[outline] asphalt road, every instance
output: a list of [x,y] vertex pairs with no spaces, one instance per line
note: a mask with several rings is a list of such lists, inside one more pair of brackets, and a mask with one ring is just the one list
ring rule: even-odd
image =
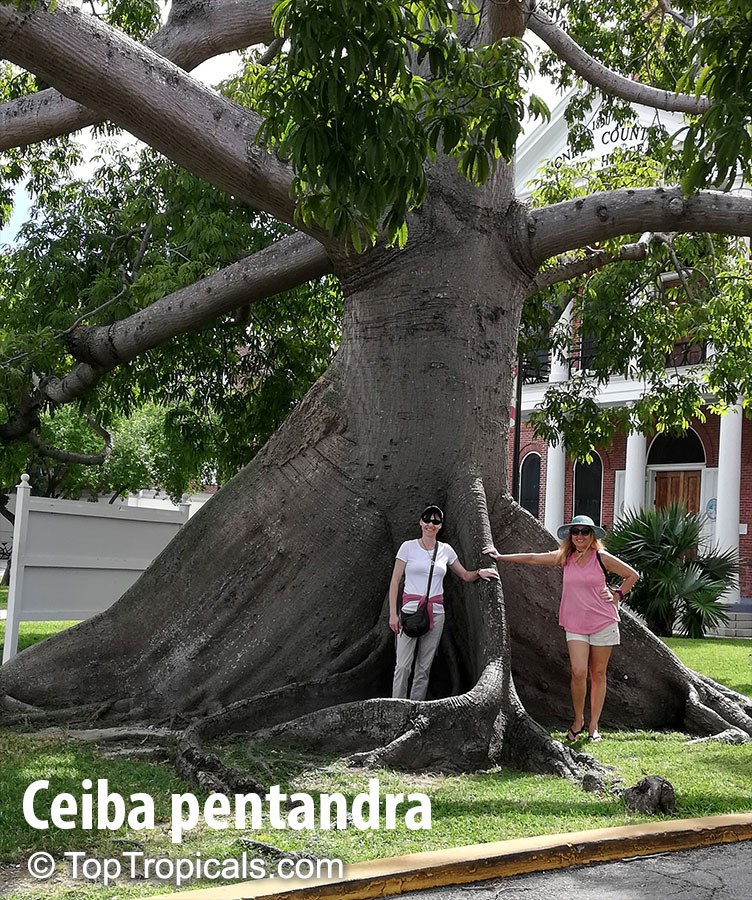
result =
[[523,875],[447,888],[436,888],[407,894],[408,900],[497,900],[630,900],[675,900],[752,900],[752,840],[693,850],[674,852],[607,863],[599,863],[561,870]]

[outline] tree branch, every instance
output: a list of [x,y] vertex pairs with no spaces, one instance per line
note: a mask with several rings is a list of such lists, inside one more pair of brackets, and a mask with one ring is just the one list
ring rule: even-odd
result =
[[685,17],[673,9],[673,8],[668,0],[657,0],[657,6],[664,14],[668,15],[676,21],[680,26],[686,30],[690,29],[693,26],[691,20]]
[[491,39],[495,41],[508,36],[523,37],[526,25],[526,20],[529,14],[532,0],[492,0],[485,10],[487,16]]
[[567,261],[555,268],[542,271],[534,278],[529,291],[530,296],[554,285],[582,275],[588,274],[614,263],[625,261],[638,261],[646,258],[652,235],[646,233],[638,242],[622,245],[616,253],[606,250],[597,250],[589,252],[587,256]]
[[623,189],[595,193],[579,199],[558,203],[529,212],[527,217],[528,247],[534,266],[538,266],[548,258],[610,238],[634,233],[667,231],[680,233],[705,232],[742,236],[752,235],[752,197],[703,190],[685,199],[678,188],[640,189]]
[[33,399],[29,399],[17,418],[0,426],[0,441],[7,443],[23,439],[38,427],[38,413],[44,404],[62,405],[73,401],[97,383],[107,372],[180,334],[197,330],[209,324],[219,316],[236,308],[270,296],[331,272],[332,266],[324,248],[310,237],[296,234],[187,287],[174,292],[127,318],[106,326],[79,327],[67,336],[70,353],[81,362],[63,377],[49,376],[40,380]]
[[0,492],[0,515],[8,521],[11,525],[15,525],[15,515],[8,510],[7,506],[9,499],[9,495],[4,490]]
[[[173,3],[168,21],[145,45],[188,72],[209,58],[255,44],[271,42],[274,37],[271,25],[272,0],[214,0],[211,4],[193,4],[186,8],[184,4]],[[101,113],[82,105],[52,89],[47,90],[0,105],[0,150],[31,144],[77,130],[102,121]]]
[[532,11],[527,27],[545,43],[585,81],[604,92],[629,102],[669,111],[700,115],[710,107],[710,100],[705,97],[674,93],[634,81],[608,68],[592,57],[541,10],[537,8]]
[[91,417],[87,417],[88,425],[104,439],[105,445],[101,453],[97,454],[85,454],[63,450],[49,445],[42,441],[40,437],[33,432],[28,434],[26,440],[35,447],[41,455],[68,464],[93,465],[102,465],[112,452],[113,442],[112,435]]
[[295,205],[289,194],[293,176],[288,166],[254,142],[261,118],[214,92],[159,55],[98,20],[58,3],[50,13],[39,5],[25,14],[6,4],[0,4],[0,55],[44,78],[73,99],[89,105],[193,174],[292,225]]
[[258,60],[259,64],[266,66],[272,62],[281,51],[284,45],[284,38],[278,37],[271,42],[262,56]]

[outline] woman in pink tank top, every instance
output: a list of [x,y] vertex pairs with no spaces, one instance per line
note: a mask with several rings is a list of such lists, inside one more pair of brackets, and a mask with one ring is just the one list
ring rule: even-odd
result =
[[[578,515],[557,530],[557,535],[562,544],[558,551],[542,553],[499,554],[493,546],[485,551],[498,561],[561,567],[563,572],[563,586],[559,611],[559,623],[565,631],[570,661],[570,684],[574,718],[567,734],[567,741],[574,742],[585,729],[585,704],[588,674],[590,678],[590,712],[588,735],[591,741],[600,741],[599,721],[605,700],[608,662],[614,645],[620,644],[618,604],[639,580],[639,573],[621,560],[605,551],[601,542],[606,532],[588,516]],[[610,588],[605,580],[608,571],[622,578],[620,588]]]

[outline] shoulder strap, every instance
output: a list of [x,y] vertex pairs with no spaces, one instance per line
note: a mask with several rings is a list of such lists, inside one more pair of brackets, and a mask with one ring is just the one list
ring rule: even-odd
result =
[[603,572],[606,583],[608,586],[608,580],[611,574],[606,568],[603,562],[600,552],[596,549],[596,556],[598,560],[600,566]]
[[431,561],[431,565],[429,571],[427,587],[426,596],[426,602],[430,597],[430,592],[432,581],[432,577],[436,559],[437,555],[438,547],[439,543],[437,539]]

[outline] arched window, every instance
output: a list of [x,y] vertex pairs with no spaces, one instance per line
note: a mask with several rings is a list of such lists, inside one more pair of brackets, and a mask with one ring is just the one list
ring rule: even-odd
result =
[[540,481],[541,459],[537,453],[530,453],[525,456],[521,466],[520,479],[520,505],[535,517],[539,519],[540,507]]
[[574,506],[573,515],[579,515],[583,514],[590,516],[596,524],[601,524],[602,485],[603,467],[600,459],[596,454],[591,463],[576,462],[574,470]]
[[702,464],[706,462],[704,448],[699,437],[694,430],[690,429],[682,435],[677,437],[664,434],[658,435],[653,441],[650,447],[647,461],[647,465],[683,464],[698,463]]

